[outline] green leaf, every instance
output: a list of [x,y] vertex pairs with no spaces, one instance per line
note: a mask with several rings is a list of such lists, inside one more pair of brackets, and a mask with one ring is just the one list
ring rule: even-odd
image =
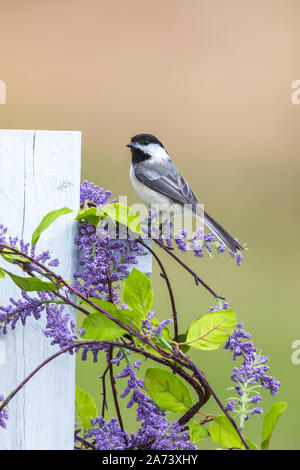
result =
[[10,277],[13,281],[21,290],[28,291],[56,291],[57,289],[57,285],[53,283],[49,282],[42,281],[42,280],[38,278],[26,277],[21,277],[13,274],[6,270],[2,268],[3,271],[10,276]]
[[259,449],[258,445],[252,442],[251,440],[247,439],[246,440],[246,441],[248,445],[250,450],[259,450]]
[[207,429],[197,421],[193,421],[188,424],[189,430],[190,439],[192,443],[196,443],[202,440],[207,437],[209,436]]
[[218,415],[215,420],[210,423],[209,428],[209,432],[210,436],[214,442],[225,447],[230,448],[236,448],[243,449],[245,448],[237,432],[231,423],[225,415]]
[[142,326],[142,320],[140,316],[135,312],[130,310],[124,309],[125,310],[116,309],[115,315],[113,315],[123,323],[131,327],[137,331],[140,331]]
[[33,233],[31,243],[34,245],[36,245],[40,236],[42,233],[44,231],[59,217],[68,213],[73,212],[72,210],[67,207],[63,207],[63,208],[56,210],[52,211],[46,215],[44,217],[38,226]]
[[189,329],[187,337],[187,342],[192,342],[190,346],[197,349],[204,350],[212,350],[217,349],[226,342],[229,336],[234,329],[236,324],[236,319],[235,312],[230,309],[210,313],[199,318],[192,323]]
[[57,305],[65,304],[66,306],[67,302],[66,301],[59,299],[53,299],[49,301],[42,301],[41,304],[46,305],[54,304]]
[[24,263],[28,263],[31,261],[19,255],[10,253],[10,250],[5,248],[0,254],[2,257],[2,258],[6,260],[7,262],[12,263],[15,261]]
[[265,415],[263,425],[262,437],[261,450],[269,450],[270,441],[280,415],[284,412],[287,407],[287,403],[283,402],[279,402],[274,404],[267,414]]
[[[113,303],[95,298],[90,298],[91,301],[108,312],[123,323],[133,328],[138,331],[141,329],[142,324],[142,320],[140,316],[135,312],[127,309],[121,310],[116,307]],[[86,302],[80,299],[80,303],[84,304],[84,308],[91,313],[95,313],[96,312],[95,308]]]
[[140,314],[144,320],[149,312],[152,306],[153,300],[153,293],[150,280],[145,274],[138,270],[134,268],[129,275],[125,281],[124,286],[124,298],[125,302],[130,309]]
[[191,394],[190,392],[183,382],[173,374],[163,369],[157,368],[150,368],[146,370],[145,379],[145,388],[147,392],[153,400],[160,408],[179,413],[183,413],[189,410],[193,405]]
[[91,395],[78,388],[77,387],[75,393],[76,415],[79,422],[85,433],[91,426],[91,419],[95,419],[98,414],[97,407]]
[[100,221],[104,216],[105,218],[105,214],[95,207],[90,207],[92,208],[84,209],[80,209],[77,216],[75,220],[79,220],[83,219],[85,220],[94,226],[97,227]]
[[5,278],[5,274],[0,268],[0,278]]
[[126,204],[116,203],[111,203],[113,204],[108,204],[104,206],[101,206],[101,210],[107,215],[118,222],[128,227],[131,231],[135,233],[142,234],[141,226],[138,215],[128,206]]
[[[113,321],[106,317],[101,313],[94,310],[93,309],[94,313],[90,313],[90,315],[84,319],[82,326],[86,331],[81,338],[87,339],[103,341],[113,341],[118,338],[119,338],[127,332],[119,326]],[[113,310],[114,305],[108,302],[106,303],[112,305],[111,310],[109,310],[109,306],[105,306],[101,307],[106,310],[113,315],[114,309]],[[85,306],[86,309],[86,303]]]
[[[178,343],[183,343],[187,341],[187,332],[185,333],[181,333],[183,334],[178,335]],[[190,347],[190,345],[180,345],[179,347],[181,351],[185,354],[189,351]],[[175,340],[175,338],[172,339]]]

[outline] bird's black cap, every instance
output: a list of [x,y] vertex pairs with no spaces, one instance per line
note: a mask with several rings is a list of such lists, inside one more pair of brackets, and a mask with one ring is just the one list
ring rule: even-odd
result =
[[135,143],[136,144],[139,144],[144,146],[150,144],[157,144],[164,148],[163,144],[153,135],[149,134],[143,134],[145,133],[141,134],[138,134],[131,138],[131,140],[130,144],[127,144],[128,147],[133,147]]

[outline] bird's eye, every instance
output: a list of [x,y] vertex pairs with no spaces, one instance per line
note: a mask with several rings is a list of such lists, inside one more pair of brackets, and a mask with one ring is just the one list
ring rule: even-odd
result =
[[144,142],[145,145],[148,145],[149,143],[148,139],[147,141],[146,139]]

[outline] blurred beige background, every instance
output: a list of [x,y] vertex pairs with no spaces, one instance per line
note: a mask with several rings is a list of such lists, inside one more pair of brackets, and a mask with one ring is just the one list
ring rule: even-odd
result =
[[[259,348],[271,358],[271,373],[282,381],[280,396],[274,400],[265,394],[264,407],[266,411],[276,399],[289,402],[289,407],[273,438],[273,448],[299,448],[299,383],[300,367],[291,363],[291,343],[299,337],[299,149],[300,105],[291,104],[291,82],[300,78],[300,57],[299,40],[300,2],[296,0],[206,0],[122,1],[76,0],[28,1],[0,0],[0,77],[7,85],[7,105],[0,105],[0,128],[30,129],[81,130],[83,135],[83,176],[113,191],[114,195],[128,195],[130,203],[139,201],[130,184],[128,173],[130,156],[125,146],[131,136],[141,132],[152,132],[162,140],[181,172],[187,177],[199,199],[213,216],[249,247],[244,265],[238,269],[228,257],[199,260],[191,259],[194,268],[221,294],[225,295]],[[170,263],[169,270],[175,287],[182,330],[198,315],[207,311],[215,302],[205,291],[194,286],[191,279]],[[228,396],[229,376],[233,365],[228,352],[218,351],[193,356],[224,400]],[[98,376],[102,365],[83,367],[79,363],[78,384],[91,392],[100,404]],[[161,318],[171,315],[168,299],[155,267],[154,272],[155,306]],[[255,442],[259,442],[262,417],[253,417],[245,433]],[[211,400],[205,410],[218,412]],[[208,448],[205,440],[200,448]],[[132,414],[130,425],[135,426]]]

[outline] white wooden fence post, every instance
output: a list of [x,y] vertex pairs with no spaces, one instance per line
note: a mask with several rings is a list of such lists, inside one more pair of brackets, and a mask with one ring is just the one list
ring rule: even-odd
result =
[[[42,234],[39,244],[39,250],[47,249],[62,262],[57,270],[67,279],[72,279],[72,274],[77,268],[77,252],[74,241],[76,227],[74,216],[79,206],[81,139],[81,132],[0,130],[0,222],[9,228],[9,233],[30,241],[32,233],[44,215],[52,210],[66,206],[72,208],[75,212],[59,218],[51,228]],[[6,430],[0,429],[0,449],[74,449],[74,419],[75,357],[67,354],[54,360],[42,370],[13,398],[8,407],[9,417]],[[44,322],[28,319],[25,327],[18,325],[15,331],[10,330],[6,336],[0,335],[2,362],[0,359],[0,393],[6,395],[11,391],[41,362],[56,351],[42,332]],[[7,305],[10,297],[20,298],[20,291],[13,283],[6,279],[0,283],[0,305]]]
[[[9,228],[9,234],[30,241],[32,233],[44,215],[53,210],[66,206],[72,208],[75,212],[59,218],[51,228],[43,233],[38,246],[40,251],[47,250],[60,260],[60,266],[55,270],[66,279],[71,279],[74,272],[78,270],[78,255],[74,239],[76,232],[74,218],[79,206],[81,143],[81,132],[0,130],[0,223]],[[0,450],[30,450],[49,449],[54,450],[74,448],[75,397],[75,356],[67,354],[56,359],[36,374],[12,400],[8,406],[9,418],[6,431],[0,428]],[[0,333],[0,394],[7,395],[40,363],[56,351],[42,332],[45,322],[28,318],[25,327],[18,324],[15,330],[10,330],[6,336]],[[10,297],[18,299],[21,291],[7,278],[0,285],[0,305],[8,305]],[[152,272],[152,256],[148,250],[138,254],[136,267],[151,278]],[[145,240],[146,245],[152,246],[152,240]],[[9,266],[20,276],[19,269]],[[74,320],[76,312],[70,312]]]
[[[141,271],[149,277],[151,278],[152,276],[152,255],[150,251],[146,250],[146,247],[143,252],[138,252],[136,255],[137,263],[139,264],[135,265],[129,265],[129,271],[130,271],[135,268],[139,269]],[[151,248],[152,248],[152,240],[150,239],[144,239],[145,244]]]

